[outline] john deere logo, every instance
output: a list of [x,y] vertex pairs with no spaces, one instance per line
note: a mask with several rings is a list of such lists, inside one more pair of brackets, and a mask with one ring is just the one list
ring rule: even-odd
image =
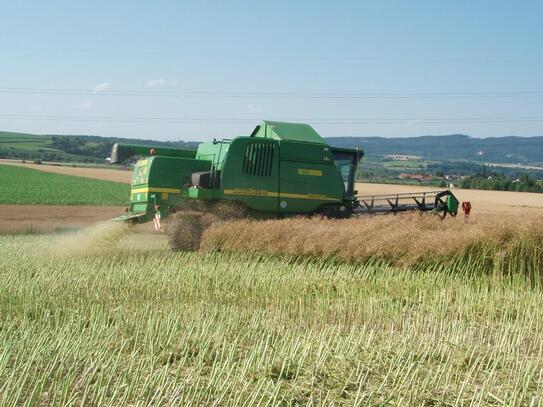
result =
[[298,168],[298,173],[299,175],[314,176],[322,176],[322,172],[321,170],[307,169]]

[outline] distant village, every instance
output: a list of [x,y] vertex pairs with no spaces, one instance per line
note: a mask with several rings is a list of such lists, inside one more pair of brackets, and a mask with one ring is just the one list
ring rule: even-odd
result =
[[[455,188],[453,181],[456,182],[464,178],[464,176],[455,176],[443,174],[441,175],[439,174],[433,175],[426,173],[419,172],[411,173],[404,172],[399,174],[396,178],[403,180],[417,181],[423,183],[431,182],[438,180],[442,180],[444,185],[450,188]],[[396,161],[417,161],[422,159],[422,156],[411,155],[393,154],[388,155],[384,155],[386,159]]]
[[[421,172],[420,168],[415,172],[403,172],[397,175],[397,179],[408,181],[416,181],[422,183],[431,183],[440,182],[441,186],[451,188],[451,189],[461,185],[463,181],[472,177],[476,174],[462,175],[464,174],[448,174],[438,171],[433,174],[426,172]],[[417,161],[422,160],[422,156],[397,154],[384,155],[385,159],[396,161]],[[501,164],[501,165],[490,163],[485,165],[488,167],[500,167],[529,170],[541,170],[541,167],[529,166],[518,164]],[[504,175],[488,174],[479,175],[479,178],[484,179],[492,183],[502,179]],[[523,183],[524,181],[519,178],[510,178],[508,182],[512,184]],[[474,154],[480,156],[484,155],[483,151],[479,151]]]

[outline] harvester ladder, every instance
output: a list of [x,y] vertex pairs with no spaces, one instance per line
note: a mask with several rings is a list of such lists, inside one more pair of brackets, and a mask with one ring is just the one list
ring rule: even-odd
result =
[[222,150],[224,142],[225,143],[230,143],[232,139],[223,139],[219,141],[216,142],[221,144],[220,145],[218,154],[213,154],[212,157],[212,164],[211,168],[210,185],[212,186],[216,185],[215,183],[217,176],[219,162],[221,158]]

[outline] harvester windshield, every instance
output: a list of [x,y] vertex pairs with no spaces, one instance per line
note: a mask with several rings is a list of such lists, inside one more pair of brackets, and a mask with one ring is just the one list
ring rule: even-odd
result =
[[333,149],[334,162],[340,172],[344,186],[344,190],[346,195],[352,195],[354,192],[354,183],[356,170],[358,162],[358,157],[355,152],[341,151],[342,150]]

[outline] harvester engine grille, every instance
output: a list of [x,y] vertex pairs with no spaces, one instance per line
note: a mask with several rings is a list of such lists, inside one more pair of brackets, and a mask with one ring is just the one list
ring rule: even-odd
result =
[[272,170],[273,156],[275,147],[273,143],[265,142],[253,142],[248,144],[245,151],[243,165],[243,172],[248,175],[263,176],[271,176]]

